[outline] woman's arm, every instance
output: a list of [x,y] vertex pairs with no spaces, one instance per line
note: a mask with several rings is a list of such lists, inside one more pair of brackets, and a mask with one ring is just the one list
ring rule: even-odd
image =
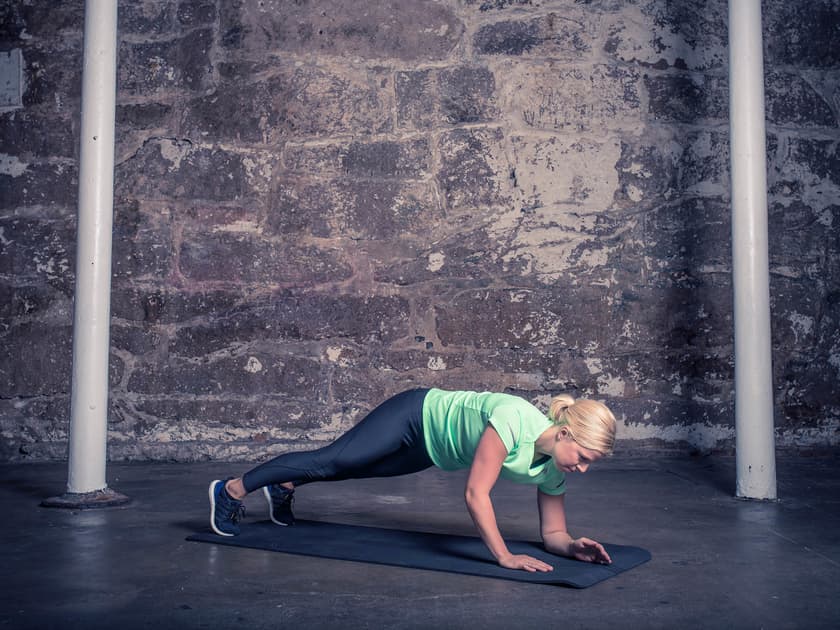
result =
[[497,480],[507,453],[505,446],[495,429],[488,425],[481,437],[470,470],[465,490],[465,498],[468,510],[482,539],[502,567],[513,569],[521,569],[531,572],[552,570],[551,566],[531,556],[511,554],[506,545],[499,530],[490,496],[490,492]]
[[609,564],[611,560],[608,553],[600,543],[585,537],[575,539],[567,532],[564,495],[550,495],[538,490],[538,503],[540,518],[541,535],[546,550],[555,554],[574,558],[582,561]]

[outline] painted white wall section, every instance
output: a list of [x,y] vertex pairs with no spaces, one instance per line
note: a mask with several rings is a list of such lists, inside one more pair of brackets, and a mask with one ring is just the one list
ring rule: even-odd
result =
[[770,328],[764,89],[764,82],[760,0],[729,0],[730,119],[732,203],[733,278],[735,333],[736,438],[737,496],[758,499],[776,499],[775,450],[772,387]]
[[71,419],[70,430],[68,492],[84,493],[105,489],[108,394],[108,379],[113,193],[117,33],[117,0],[86,0],[85,12],[78,220],[73,352]]

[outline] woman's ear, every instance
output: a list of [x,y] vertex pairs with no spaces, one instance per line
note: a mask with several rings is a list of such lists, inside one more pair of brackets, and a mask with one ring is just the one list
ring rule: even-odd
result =
[[556,441],[559,441],[567,439],[571,439],[571,435],[568,429],[564,426],[561,426],[557,432],[555,437]]

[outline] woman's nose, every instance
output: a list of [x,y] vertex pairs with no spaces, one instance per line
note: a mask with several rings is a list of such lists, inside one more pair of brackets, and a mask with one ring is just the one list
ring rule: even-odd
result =
[[587,470],[589,466],[590,465],[585,463],[583,464],[578,464],[576,467],[579,473],[585,473]]

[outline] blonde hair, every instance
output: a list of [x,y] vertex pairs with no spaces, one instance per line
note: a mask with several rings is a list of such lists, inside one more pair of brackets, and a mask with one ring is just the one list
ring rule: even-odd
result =
[[575,400],[572,396],[564,394],[552,398],[549,409],[549,418],[559,425],[566,426],[572,438],[581,446],[587,449],[597,451],[603,455],[610,455],[614,449],[616,429],[616,422],[613,414],[603,403],[588,399]]

